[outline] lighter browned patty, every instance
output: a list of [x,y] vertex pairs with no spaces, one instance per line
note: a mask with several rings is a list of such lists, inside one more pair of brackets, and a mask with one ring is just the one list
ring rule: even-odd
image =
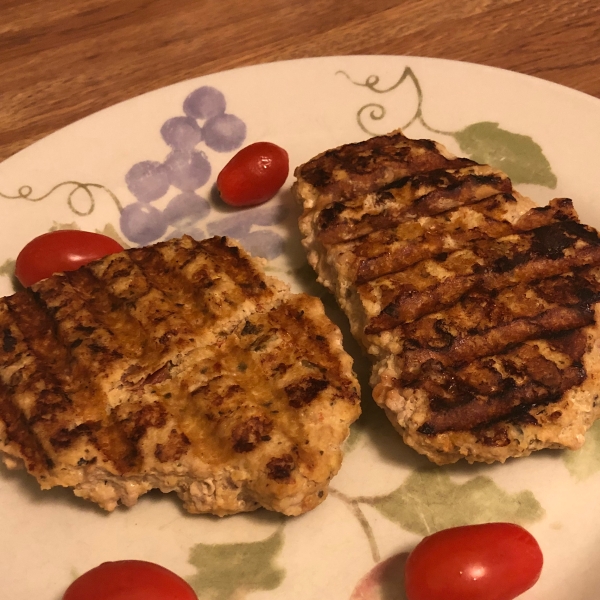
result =
[[578,448],[583,444],[585,431],[597,417],[599,365],[597,312],[600,295],[600,240],[595,230],[579,223],[570,199],[557,199],[541,209],[517,193],[505,173],[454,155],[431,140],[412,140],[397,132],[327,151],[297,168],[294,190],[304,209],[299,223],[310,262],[322,283],[333,292],[349,319],[353,333],[373,360],[373,395],[407,443],[440,465],[461,459],[490,462],[527,454],[542,448]]
[[263,507],[292,516],[316,507],[327,495],[329,481],[341,466],[341,447],[360,411],[358,389],[350,358],[342,349],[340,332],[325,315],[319,299],[291,294],[285,284],[264,274],[261,262],[252,258],[230,239],[217,237],[199,242],[187,236],[149,247],[129,250],[108,257],[73,272],[52,277],[0,301],[0,448],[9,467],[25,466],[45,490],[54,486],[73,487],[74,493],[112,511],[119,502],[131,507],[150,488],[177,492],[188,512],[224,515]]

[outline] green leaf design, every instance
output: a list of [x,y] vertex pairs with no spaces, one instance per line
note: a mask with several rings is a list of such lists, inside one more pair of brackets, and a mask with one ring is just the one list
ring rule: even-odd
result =
[[348,437],[345,441],[343,445],[343,451],[345,454],[350,452],[355,449],[363,437],[364,433],[362,429],[355,423],[350,428],[350,433]]
[[0,276],[5,276],[9,278],[13,293],[23,288],[18,280],[15,275],[15,271],[16,261],[13,259],[7,259],[0,267]]
[[96,230],[96,232],[104,235],[113,239],[121,245],[124,249],[131,248],[118,233],[115,227],[111,223],[107,223],[102,230]]
[[508,174],[514,184],[528,183],[541,185],[552,189],[556,188],[557,179],[540,146],[529,136],[514,133],[500,128],[498,123],[488,122],[480,122],[468,126],[464,129],[453,134],[463,152],[478,162],[490,165],[503,171]]
[[12,278],[14,274],[15,270],[15,265],[16,261],[12,259],[7,259],[0,267],[0,276],[7,276]]
[[60,223],[53,220],[53,224],[48,231],[51,232],[62,230],[79,230],[81,229],[78,224],[74,222],[68,223]]
[[283,544],[283,531],[280,529],[267,539],[258,542],[220,545],[212,544],[198,544],[191,548],[189,562],[196,567],[197,573],[187,580],[199,596],[199,600],[220,600],[241,599],[249,592],[260,590],[271,590],[280,586],[286,571],[273,565],[273,560],[278,554]]
[[463,484],[454,483],[448,474],[440,469],[428,469],[413,472],[400,487],[387,496],[374,499],[370,503],[385,517],[409,531],[422,535],[427,535],[443,529],[457,526],[497,521],[525,524],[539,520],[544,514],[544,510],[529,489],[512,495],[499,488],[493,480],[484,476],[478,476]]
[[598,421],[586,432],[586,439],[585,443],[581,449],[575,451],[567,450],[563,452],[562,456],[567,468],[573,477],[581,481],[588,478],[600,470],[600,421]]

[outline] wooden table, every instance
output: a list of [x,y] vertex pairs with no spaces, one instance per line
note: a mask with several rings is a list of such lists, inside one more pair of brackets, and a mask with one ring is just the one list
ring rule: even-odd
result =
[[181,80],[244,65],[293,58],[342,54],[401,54],[456,59],[506,68],[548,79],[600,97],[600,2],[596,0],[243,0],[0,0],[0,160],[5,159],[33,142],[70,123],[117,102]]

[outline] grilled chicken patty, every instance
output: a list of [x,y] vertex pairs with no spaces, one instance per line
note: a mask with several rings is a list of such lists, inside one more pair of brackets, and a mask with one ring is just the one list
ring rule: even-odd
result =
[[542,448],[580,448],[585,432],[597,417],[600,353],[597,312],[600,298],[600,238],[595,230],[579,223],[570,199],[557,199],[540,208],[514,190],[508,177],[496,169],[454,156],[434,141],[409,139],[397,132],[327,151],[297,168],[294,189],[304,208],[299,224],[310,262],[322,283],[331,290],[348,316],[353,333],[373,359],[372,385],[374,398],[409,445],[440,465],[460,460],[492,462],[525,455]]
[[291,294],[285,284],[264,274],[262,264],[226,238],[217,237],[199,242],[187,237],[112,255],[73,272],[56,275],[0,301],[0,450],[8,467],[24,466],[46,490],[54,486],[71,486],[76,494],[112,511],[119,502],[131,507],[139,496],[153,488],[176,492],[189,512],[223,515],[264,507],[292,516],[316,507],[327,495],[329,479],[340,469],[341,447],[361,409],[350,358],[342,349],[340,332],[326,317],[319,299]]

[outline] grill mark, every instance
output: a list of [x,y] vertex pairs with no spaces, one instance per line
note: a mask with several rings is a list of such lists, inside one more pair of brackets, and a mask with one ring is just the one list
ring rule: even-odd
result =
[[28,470],[33,473],[41,473],[54,467],[53,462],[44,449],[42,443],[31,428],[24,413],[14,402],[10,389],[0,381],[0,418],[3,423],[3,434],[8,443],[15,446],[19,454],[23,459]]
[[[341,398],[352,404],[358,404],[358,393],[346,382],[339,361],[334,360],[321,330],[316,329],[308,311],[298,310],[297,301],[282,304],[260,317],[253,316],[245,321],[244,329],[248,332],[239,339],[241,347],[254,353],[261,352],[260,365],[268,380],[277,379],[292,370],[297,347],[302,349],[302,360],[300,364],[304,370],[319,371],[320,378],[315,377],[315,382],[326,376],[331,385],[326,382],[313,384],[304,380],[290,384],[285,397],[297,404],[296,408],[303,406],[303,402],[310,403],[320,391],[319,387],[332,389],[335,381],[335,396]],[[276,332],[276,342],[271,341],[269,346],[265,345],[264,332]],[[305,302],[315,302],[312,298],[301,296],[298,301],[305,306]],[[281,363],[282,354],[292,363],[291,367]],[[277,343],[277,348],[273,348],[273,343]]]
[[[471,211],[482,216],[482,223],[472,227],[463,220],[454,221],[446,214],[432,218],[422,225],[415,222],[390,229],[378,230],[358,239],[348,250],[348,254],[353,253],[359,259],[354,283],[360,285],[386,275],[403,270],[418,262],[432,258],[442,262],[448,257],[443,255],[466,247],[471,243],[480,240],[489,240],[504,237],[514,232],[516,228],[503,218],[505,212],[498,209],[515,201],[514,197],[506,192],[477,201],[470,206]],[[517,231],[527,231],[566,218],[573,213],[572,201],[563,199],[539,212],[536,216],[521,221]]]
[[516,319],[507,325],[492,329],[482,334],[465,337],[458,337],[448,348],[437,351],[425,349],[409,350],[405,352],[404,370],[400,379],[406,383],[411,382],[418,378],[421,372],[421,366],[429,360],[437,361],[448,367],[467,363],[479,358],[501,353],[514,346],[527,340],[540,338],[551,334],[580,328],[593,323],[594,319],[593,311],[588,308],[572,307],[556,307],[530,319]]
[[555,221],[566,221],[564,220],[578,221],[578,216],[574,208],[572,200],[568,198],[554,198],[548,205],[540,207],[534,207],[521,216],[514,225],[515,231],[530,231],[549,224]]
[[59,275],[61,283],[57,286],[55,280],[51,278],[42,281],[34,286],[34,291],[39,305],[56,323],[56,334],[59,341],[70,349],[70,356],[76,360],[78,369],[93,370],[97,368],[99,361],[105,364],[117,361],[123,357],[115,344],[114,333],[102,323],[98,321],[96,317],[87,307],[84,299],[78,291],[72,287],[65,276]]
[[[208,324],[213,328],[215,322],[226,322],[251,300],[265,302],[273,297],[273,292],[266,284],[261,275],[253,266],[250,260],[243,255],[236,247],[227,245],[227,238],[213,237],[200,243],[190,238],[183,238],[182,244],[177,251],[177,260],[183,260],[186,264],[178,270],[187,281],[192,290],[191,304],[196,307],[196,319],[194,323],[195,328],[201,329]],[[172,252],[171,247],[159,245],[159,250]],[[184,259],[188,253],[194,257],[191,261]]]
[[[64,412],[72,409],[78,402],[77,392],[80,381],[78,377],[84,370],[77,365],[73,366],[68,350],[55,336],[55,325],[48,312],[30,290],[25,290],[5,299],[1,318],[12,319],[17,330],[13,331],[16,354],[4,357],[2,364],[5,369],[13,361],[28,356],[31,360],[20,367],[11,379],[15,387],[15,393],[19,395],[30,395],[35,399],[28,413],[29,424],[33,425],[39,421],[43,422],[38,427],[44,426],[50,432],[54,429],[54,421]],[[94,384],[89,384],[89,391],[94,390]]]
[[170,345],[175,348],[193,334],[188,323],[182,315],[180,309],[161,289],[154,287],[152,283],[130,257],[128,253],[122,253],[111,257],[104,263],[95,263],[90,266],[94,275],[107,287],[109,293],[118,298],[131,317],[137,321],[145,332],[150,347],[159,350],[162,345],[161,338],[166,334],[170,334]]
[[[223,276],[220,272],[220,267],[216,264],[211,264],[208,268],[195,271],[193,278],[194,282],[184,276],[184,272],[175,261],[167,261],[160,248],[169,248],[169,246],[158,245],[154,247],[136,249],[130,252],[131,258],[140,269],[153,287],[158,290],[176,307],[177,313],[186,325],[183,331],[176,327],[164,333],[158,341],[160,345],[164,345],[173,337],[177,337],[181,331],[184,336],[186,331],[198,331],[215,322],[224,318],[224,314],[230,312],[225,310],[215,311],[214,303],[205,293],[214,287],[214,279]],[[193,263],[182,257],[181,250],[193,256],[197,262],[200,257],[205,258],[204,253],[198,250],[203,247],[194,241],[190,249],[180,248],[179,259],[190,265],[188,271],[193,269]]]
[[455,340],[467,336],[481,335],[496,327],[505,326],[520,318],[533,318],[552,308],[560,306],[578,306],[583,310],[588,310],[590,305],[600,300],[600,272],[596,267],[581,272],[502,289],[498,293],[475,289],[465,295],[456,303],[446,310],[431,314],[401,326],[395,330],[397,336],[408,341],[411,346],[436,350],[449,347]]
[[441,308],[445,308],[455,303],[466,293],[475,287],[482,280],[477,275],[452,277],[436,285],[422,291],[408,285],[404,286],[394,300],[385,306],[379,315],[370,319],[365,329],[366,335],[378,334],[419,318]]
[[548,405],[561,399],[563,394],[571,388],[582,383],[585,378],[585,373],[583,369],[578,367],[569,367],[562,372],[559,387],[551,389],[537,382],[530,382],[511,389],[497,396],[489,396],[435,411],[431,411],[426,422],[417,430],[426,435],[434,435],[448,431],[466,431],[481,427],[486,427],[502,421],[509,421],[518,417],[535,406]]
[[[557,276],[579,267],[600,264],[600,239],[591,237],[586,229],[587,242],[595,244],[578,248],[570,254],[565,256],[565,250],[572,250],[580,238],[570,235],[571,227],[559,222],[543,228],[544,233],[529,232],[489,243],[475,244],[473,253],[462,267],[467,271],[466,275],[451,276],[442,282],[437,281],[421,290],[414,289],[400,293],[375,317],[370,320],[366,329],[366,334],[376,334],[396,327],[408,321],[416,319],[438,308],[450,305],[476,286],[486,290],[499,290],[512,285]],[[555,251],[549,250],[546,242],[535,242],[541,237],[546,240],[561,239],[561,254],[559,258],[550,258],[547,256]],[[513,258],[508,258],[501,252],[505,245],[505,252],[513,250]],[[564,239],[569,239],[570,246],[564,246]],[[533,250],[534,244],[540,246]]]
[[288,397],[290,406],[297,408],[301,408],[311,403],[316,398],[319,393],[328,387],[328,382],[324,380],[310,377],[308,378],[304,378],[303,380],[285,387],[285,391]]
[[[376,193],[374,203],[379,212],[363,214],[362,202],[357,208],[359,213],[357,217],[353,217],[354,210],[346,204],[338,203],[321,211],[317,223],[318,238],[321,243],[330,245],[358,238],[378,230],[385,229],[426,216],[435,216],[460,207],[477,203],[484,199],[500,194],[509,194],[512,190],[510,180],[494,172],[483,175],[467,173],[453,173],[447,170],[436,170],[430,172],[411,175],[384,187]],[[442,189],[437,186],[442,180],[447,184]]]
[[58,341],[56,334],[56,323],[48,309],[29,288],[11,296],[4,298],[3,302],[10,313],[9,319],[13,319],[15,324],[28,347],[29,351],[37,357],[57,374],[69,373],[69,353],[65,346]]
[[[542,353],[539,340],[520,345],[506,354],[485,357],[470,362],[467,366],[454,368],[432,359],[423,364],[421,378],[408,386],[421,388],[428,393],[430,411],[426,421],[418,430],[422,433],[430,436],[447,431],[463,431],[476,430],[473,435],[486,437],[485,429],[501,421],[536,425],[537,421],[527,411],[538,405],[544,406],[562,399],[562,395],[570,388],[585,381],[586,373],[580,361],[585,351],[585,344],[570,345],[579,349],[570,355],[571,363],[555,362]],[[579,329],[566,335],[586,338],[584,331]]]
[[[149,350],[150,341],[141,323],[132,316],[128,309],[127,302],[111,293],[105,284],[95,276],[91,269],[86,266],[77,270],[65,273],[65,277],[72,287],[81,297],[94,320],[111,333],[114,344],[119,346],[120,352],[125,356],[133,358],[138,357]],[[95,331],[93,327],[83,328],[82,326],[77,326],[77,330],[83,334],[82,340],[76,340],[71,344],[80,345],[84,339]],[[126,278],[128,274],[126,269],[118,277]]]
[[56,451],[63,450],[70,448],[73,446],[83,438],[95,443],[95,435],[97,431],[99,431],[102,425],[100,421],[87,421],[76,426],[70,429],[66,428],[62,428],[55,433],[49,440],[51,445]]
[[134,410],[126,414],[122,414],[118,407],[112,411],[109,416],[98,429],[90,440],[106,459],[112,463],[121,476],[139,469],[144,458],[139,444],[150,428],[163,428],[167,421],[167,414],[164,405],[156,403],[142,405],[138,410]]
[[[461,168],[475,163],[467,159],[447,159],[440,154],[435,144],[428,140],[407,140],[400,132],[384,139],[380,137],[330,150],[310,161],[297,170],[296,174],[309,184],[318,188],[322,195],[368,193],[394,180],[416,172],[424,172],[444,168]],[[341,170],[348,175],[342,179],[335,176]]]
[[9,328],[4,328],[2,332],[2,346],[3,352],[7,353],[11,353],[14,349],[16,345],[16,339],[12,335]]
[[[162,244],[152,247],[134,250],[131,254],[132,259],[146,275],[155,287],[161,290],[180,310],[191,327],[199,328],[218,318],[210,303],[205,297],[205,293],[214,286],[214,279],[217,275],[217,265],[212,265],[208,268],[196,268],[199,262],[205,263],[207,258],[204,253],[198,251],[200,247],[190,244],[188,248],[182,241],[176,249],[167,244]],[[186,277],[186,273],[193,273],[192,278]]]
[[[460,231],[453,231],[451,241],[446,236],[451,232],[439,231],[426,232],[419,238],[408,241],[375,257],[359,260],[355,283],[361,285],[373,280],[405,269],[421,261],[433,258],[443,263],[449,252],[466,247],[470,242],[482,239],[504,236],[508,234],[510,230],[508,224],[497,223],[497,227],[490,226],[487,230],[476,228]],[[366,240],[364,244],[372,244],[372,240]],[[355,251],[359,254],[360,248]]]
[[236,286],[242,289],[245,295],[252,297],[259,297],[265,294],[266,285],[261,275],[253,266],[247,258],[240,253],[240,249],[236,246],[228,246],[226,237],[214,237],[205,241],[202,248],[205,253],[213,258],[214,264],[229,275]]

